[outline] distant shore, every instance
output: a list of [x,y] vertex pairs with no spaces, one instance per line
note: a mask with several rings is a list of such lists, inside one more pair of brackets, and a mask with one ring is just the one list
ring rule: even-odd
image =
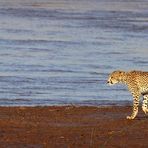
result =
[[98,107],[94,107],[82,106],[78,107],[72,106],[53,106],[49,107],[0,107],[0,143],[1,147],[23,147],[40,148],[44,147],[53,148],[100,148],[130,147],[128,148],[137,147],[139,148],[144,147],[148,147],[148,139],[147,141],[148,133],[148,117],[139,108],[139,113],[136,119],[131,121],[126,119],[126,116],[130,114],[132,108],[128,106],[120,106]]

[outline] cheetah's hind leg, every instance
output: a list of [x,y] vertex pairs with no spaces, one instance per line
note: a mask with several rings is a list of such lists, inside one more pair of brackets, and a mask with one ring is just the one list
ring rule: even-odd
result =
[[143,99],[142,110],[143,110],[145,114],[148,113],[148,94],[144,94],[146,95],[143,95]]

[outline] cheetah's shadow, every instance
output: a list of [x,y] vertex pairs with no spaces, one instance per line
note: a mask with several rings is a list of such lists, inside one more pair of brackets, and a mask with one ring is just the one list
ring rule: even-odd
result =
[[142,115],[135,118],[135,120],[148,120],[148,114],[144,116],[142,116]]

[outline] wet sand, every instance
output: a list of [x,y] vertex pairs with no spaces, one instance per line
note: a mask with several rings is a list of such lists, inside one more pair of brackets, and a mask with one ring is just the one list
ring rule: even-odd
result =
[[18,147],[20,148],[24,147],[31,148],[40,148],[44,147],[51,148],[107,148],[124,147],[128,148],[137,147],[139,148],[144,147],[144,148],[148,147],[148,117],[140,110],[138,116],[135,120],[131,121],[125,119],[125,117],[131,113],[131,107],[114,107],[116,106],[108,107],[89,107],[83,106],[79,107],[71,106],[61,106],[59,107],[0,107],[0,147],[5,148],[9,147],[14,148]]

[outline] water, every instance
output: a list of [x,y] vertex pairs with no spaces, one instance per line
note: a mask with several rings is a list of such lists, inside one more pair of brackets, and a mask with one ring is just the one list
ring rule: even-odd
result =
[[134,69],[147,71],[148,65],[148,0],[137,1],[113,0],[77,0],[73,1],[61,0],[12,0],[0,0],[0,105],[49,105],[78,104],[96,105],[105,104],[120,104],[132,101],[131,97],[125,86],[119,85],[110,87],[105,84],[109,73],[117,69],[130,70]]

